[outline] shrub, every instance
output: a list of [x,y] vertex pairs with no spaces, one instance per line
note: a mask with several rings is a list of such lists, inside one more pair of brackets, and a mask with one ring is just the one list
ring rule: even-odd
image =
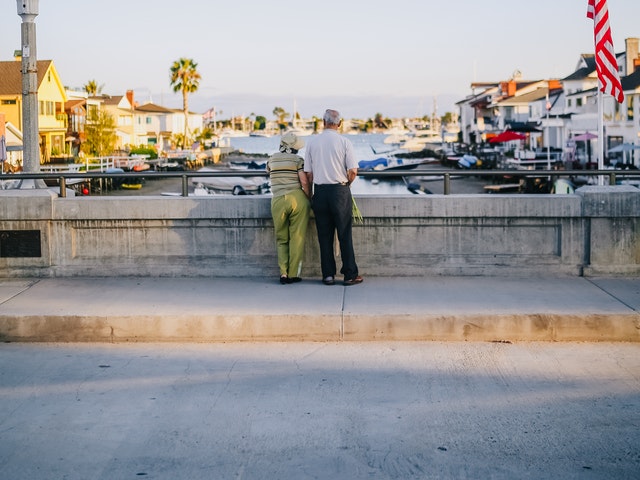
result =
[[130,153],[130,155],[148,155],[150,160],[151,159],[157,159],[158,157],[157,151],[152,147],[138,146],[140,147],[135,147],[131,148]]

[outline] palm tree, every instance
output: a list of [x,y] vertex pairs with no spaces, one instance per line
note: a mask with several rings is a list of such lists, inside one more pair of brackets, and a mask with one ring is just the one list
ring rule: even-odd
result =
[[84,89],[86,93],[90,96],[94,96],[101,93],[104,86],[105,85],[98,86],[98,85],[95,79],[93,79],[86,82],[88,83],[84,85]]
[[174,92],[182,92],[184,119],[185,123],[184,128],[184,138],[186,139],[188,135],[188,94],[197,91],[202,76],[197,71],[197,64],[191,59],[181,58],[175,61],[171,67],[170,83]]

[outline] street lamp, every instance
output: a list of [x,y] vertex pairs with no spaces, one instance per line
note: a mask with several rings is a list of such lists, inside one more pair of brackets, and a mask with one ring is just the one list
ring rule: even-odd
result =
[[[22,19],[21,29],[22,57],[21,62],[22,86],[23,142],[23,171],[27,173],[38,173],[40,169],[39,134],[38,122],[37,71],[36,39],[35,18],[38,14],[38,8],[39,0],[17,0],[17,13]],[[32,188],[37,186],[35,181]]]

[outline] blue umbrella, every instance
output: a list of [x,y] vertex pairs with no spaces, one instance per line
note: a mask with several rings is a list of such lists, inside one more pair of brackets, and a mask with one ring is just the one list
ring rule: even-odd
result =
[[624,143],[619,145],[608,150],[609,153],[614,153],[632,151],[630,150],[640,149],[640,145],[637,145],[629,143]]

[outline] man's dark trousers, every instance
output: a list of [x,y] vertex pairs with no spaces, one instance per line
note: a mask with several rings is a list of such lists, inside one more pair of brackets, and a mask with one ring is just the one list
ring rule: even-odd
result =
[[358,269],[355,259],[352,237],[352,198],[349,186],[341,184],[319,185],[315,184],[312,206],[314,212],[320,249],[322,274],[323,278],[336,275],[336,264],[333,249],[335,231],[337,232],[342,260],[342,268],[340,272],[347,279],[354,279],[358,274]]

